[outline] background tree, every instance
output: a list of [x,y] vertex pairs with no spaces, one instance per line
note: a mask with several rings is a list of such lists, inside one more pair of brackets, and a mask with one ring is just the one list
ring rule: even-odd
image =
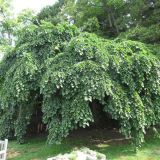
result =
[[[135,29],[130,35],[134,34],[134,36],[137,40],[141,40],[141,34],[145,36],[143,31],[149,27],[148,31],[148,35],[152,35],[151,41],[146,40],[145,42],[153,43],[159,41],[159,34],[157,28],[159,28],[160,6],[160,2],[153,0],[148,1],[144,0],[113,0],[115,1],[109,0],[73,0],[69,0],[61,2],[60,0],[57,4],[50,7],[49,12],[45,9],[38,15],[45,14],[45,18],[40,18],[45,19],[48,17],[55,17],[57,14],[59,22],[62,21],[67,20],[72,23],[73,23],[78,27],[85,30],[86,24],[89,24],[91,19],[97,19],[97,22],[92,20],[92,26],[94,22],[96,27],[97,23],[100,27],[98,33],[102,36],[113,37],[117,36],[122,32],[133,30]],[[151,30],[155,27],[156,29],[156,36]],[[135,39],[132,37],[128,36],[128,32],[127,34],[128,38]],[[150,37],[146,35],[147,39],[150,39]],[[52,18],[48,18],[49,21],[51,21]],[[134,31],[137,35],[133,33]],[[142,37],[142,41],[144,41],[143,39]],[[101,34],[100,33],[101,30]]]
[[54,24],[58,24],[56,23],[62,22],[62,18],[60,14],[64,4],[64,0],[60,0],[57,2],[52,6],[48,6],[42,9],[40,13],[39,14],[38,12],[37,19],[39,22],[43,20],[52,22]]
[[7,44],[11,45],[13,40],[12,41],[13,37],[12,35],[13,33],[13,29],[15,25],[13,18],[10,11],[11,11],[11,0],[1,0],[0,3],[0,18],[1,16],[0,23],[0,32],[1,40],[1,44]]

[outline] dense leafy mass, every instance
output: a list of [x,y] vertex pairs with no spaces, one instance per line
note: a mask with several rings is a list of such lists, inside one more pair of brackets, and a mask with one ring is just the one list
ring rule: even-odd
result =
[[22,142],[32,115],[36,108],[37,104],[41,105],[43,113],[43,121],[47,124],[47,128],[49,132],[48,139],[48,143],[58,143],[72,131],[78,127],[85,127],[94,121],[93,114],[89,105],[93,100],[98,100],[104,107],[104,112],[111,114],[112,118],[118,120],[120,124],[120,132],[126,136],[133,139],[135,145],[138,146],[144,141],[144,136],[146,129],[160,123],[160,62],[153,50],[152,50],[143,43],[134,41],[117,39],[113,40],[107,40],[90,33],[81,33],[75,26],[67,24],[60,24],[55,26],[48,22],[43,22],[40,26],[32,25],[28,26],[21,31],[18,38],[16,47],[7,54],[0,65],[0,95],[1,99],[0,112],[0,138],[16,136],[19,142]]
[[4,59],[1,63],[0,72],[0,80],[1,86],[0,90],[1,98],[1,113],[0,124],[1,126],[0,137],[9,137],[15,135],[21,143],[23,140],[23,136],[25,135],[27,126],[29,123],[32,114],[36,108],[38,102],[41,97],[39,85],[43,74],[46,70],[44,61],[58,53],[62,50],[64,45],[63,42],[68,41],[77,34],[77,30],[73,27],[64,24],[56,27],[49,23],[45,23],[40,26],[32,25],[23,29],[19,35],[19,40],[17,41],[17,45]]
[[160,24],[155,24],[157,25],[152,25],[148,27],[146,27],[138,26],[134,28],[127,31],[128,32],[120,33],[122,34],[118,37],[134,40],[140,41],[148,44],[156,44],[154,43],[160,44]]
[[[148,27],[160,24],[160,0],[59,0],[56,4],[50,7],[47,7],[41,11],[37,18],[40,20],[47,20],[53,22],[68,21],[74,23],[75,25],[83,30],[85,30],[99,34],[103,36],[110,37],[108,38],[118,36],[122,32],[124,32],[139,26],[139,28]],[[138,34],[145,34],[146,31],[143,28]],[[154,31],[153,26],[150,30]],[[85,27],[87,23],[88,28]],[[56,20],[58,16],[58,21]],[[151,32],[152,36],[154,34]]]

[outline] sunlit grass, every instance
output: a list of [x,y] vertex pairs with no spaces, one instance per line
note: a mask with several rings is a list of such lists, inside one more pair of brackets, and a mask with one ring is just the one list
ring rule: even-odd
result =
[[[107,156],[109,160],[160,160],[160,139],[154,138],[152,137],[154,136],[149,136],[144,144],[139,150],[136,154],[134,151],[134,149],[132,145],[128,141],[118,137],[119,138],[111,139],[108,135],[107,137],[103,137],[100,132],[98,135],[96,130],[96,133],[92,132],[87,132],[86,135],[84,134],[75,135],[68,138],[61,143],[63,144],[57,145],[47,145],[46,142],[46,138],[44,137],[33,138],[28,140],[28,143],[22,145],[18,145],[16,141],[10,141],[9,144],[9,160],[46,160],[47,158],[61,153],[62,154],[68,152],[70,152],[76,148],[87,147],[93,150],[95,150],[106,155]],[[112,136],[111,132],[110,136]]]

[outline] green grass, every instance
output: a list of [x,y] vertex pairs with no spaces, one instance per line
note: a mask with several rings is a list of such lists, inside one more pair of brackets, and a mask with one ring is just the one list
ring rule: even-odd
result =
[[44,137],[40,137],[36,138],[28,139],[28,143],[22,145],[18,145],[16,141],[10,141],[9,144],[9,156],[8,160],[46,160],[47,158],[61,153],[62,154],[67,152],[71,152],[72,150],[76,148],[87,147],[91,149],[95,150],[101,153],[103,153],[107,156],[109,160],[160,160],[160,139],[153,138],[153,136],[149,136],[141,149],[136,153],[133,151],[133,147],[129,144],[129,142],[123,139],[118,135],[117,135],[113,132],[107,133],[106,132],[104,137],[104,133],[102,130],[101,132],[97,131],[91,131],[93,132],[89,132],[81,133],[77,134],[77,133],[71,136],[62,142],[62,144],[58,145],[46,145],[46,138]]

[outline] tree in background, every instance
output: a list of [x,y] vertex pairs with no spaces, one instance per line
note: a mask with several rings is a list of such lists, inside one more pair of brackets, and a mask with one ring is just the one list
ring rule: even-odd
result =
[[33,11],[29,9],[24,10],[18,15],[14,15],[13,10],[11,4],[12,4],[12,0],[0,0],[0,51],[2,55],[5,54],[14,47],[17,39],[19,35],[19,31],[26,26],[37,22],[35,19],[35,15]]
[[120,31],[119,31],[120,29],[117,23],[117,19],[116,21],[117,16],[121,10],[124,4],[125,4],[124,1],[114,1],[96,0],[79,0],[75,1],[73,0],[69,0],[68,2],[67,0],[63,10],[64,14],[71,16],[71,17],[74,22],[74,24],[78,26],[83,28],[83,26],[87,23],[89,23],[90,19],[95,17],[98,21],[102,32],[105,33],[110,36],[112,35],[113,36],[118,35]]
[[[131,25],[127,31],[125,34],[125,32],[120,35],[122,35],[121,37],[134,40],[138,40],[146,43],[157,44],[159,44],[160,42],[160,17],[160,1],[158,0],[151,0],[149,1],[142,0],[138,1],[131,1],[128,7],[129,8],[130,8],[128,13],[131,20],[129,21]],[[129,7],[130,6],[132,7]]]
[[13,37],[12,38],[13,33],[13,29],[15,25],[14,20],[13,22],[13,18],[10,11],[11,11],[11,0],[1,0],[0,3],[0,30],[1,44],[5,44],[12,45]]
[[[122,32],[128,31],[126,36],[131,39],[143,40],[143,42],[154,43],[160,40],[159,30],[159,26],[160,20],[159,22],[160,12],[160,2],[157,0],[148,0],[150,1],[144,0],[68,0],[66,1],[60,1],[51,7],[48,7],[42,10],[38,15],[44,15],[46,16],[41,16],[40,20],[44,20],[48,19],[50,22],[54,21],[54,24],[58,22],[66,21],[67,20],[83,30],[86,30],[86,25],[93,26],[98,26],[99,29],[94,30],[94,27],[92,27],[93,31],[91,31],[109,38],[117,36]],[[151,29],[155,27],[157,32],[154,34]],[[52,20],[56,18],[59,21]],[[152,39],[149,42],[150,37]],[[145,33],[148,34],[149,35],[145,35]]]
[[51,23],[56,24],[62,22],[61,11],[64,5],[64,0],[60,0],[57,2],[52,6],[48,6],[42,9],[40,13],[38,13],[37,18],[37,19],[39,22],[44,20],[46,21],[53,22]]

